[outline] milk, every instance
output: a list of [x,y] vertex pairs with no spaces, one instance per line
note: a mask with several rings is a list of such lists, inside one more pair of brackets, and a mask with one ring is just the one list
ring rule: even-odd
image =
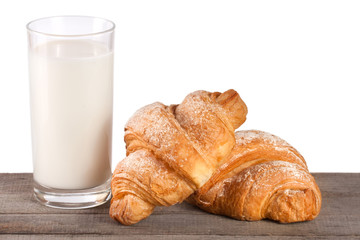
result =
[[112,114],[113,84],[113,53],[109,51],[105,45],[88,40],[65,40],[61,41],[53,41],[39,46],[29,51],[30,93],[33,153],[34,178],[37,183],[47,187],[62,189],[84,189],[97,186],[107,181],[111,175]]

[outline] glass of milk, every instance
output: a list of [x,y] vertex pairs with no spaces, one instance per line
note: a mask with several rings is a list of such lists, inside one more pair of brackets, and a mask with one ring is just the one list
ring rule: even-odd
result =
[[50,207],[76,209],[93,207],[105,203],[111,196],[110,184],[111,174],[112,118],[113,102],[113,69],[114,23],[106,19],[82,16],[59,16],[39,19],[31,22],[27,25],[28,37],[31,121],[34,183],[34,193],[37,200]]

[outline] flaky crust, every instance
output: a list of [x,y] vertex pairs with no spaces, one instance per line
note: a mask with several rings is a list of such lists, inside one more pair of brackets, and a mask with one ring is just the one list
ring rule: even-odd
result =
[[239,131],[235,133],[236,139],[236,145],[226,160],[206,183],[192,195],[187,200],[187,201],[211,213],[224,215],[241,220],[247,220],[251,221],[266,218],[278,221],[284,223],[312,220],[319,214],[321,206],[321,193],[312,175],[308,172],[306,164],[304,159],[299,152],[282,139],[269,133],[253,130],[248,131]]
[[231,151],[235,144],[234,130],[246,120],[247,108],[235,90],[229,90],[223,93],[200,91],[189,94],[180,105],[167,106],[158,102],[145,106],[139,110],[130,118],[125,127],[125,139],[127,151],[127,157],[117,165],[113,175],[111,184],[113,197],[110,208],[110,216],[126,225],[133,224],[150,215],[155,206],[168,206],[182,201],[205,183]]

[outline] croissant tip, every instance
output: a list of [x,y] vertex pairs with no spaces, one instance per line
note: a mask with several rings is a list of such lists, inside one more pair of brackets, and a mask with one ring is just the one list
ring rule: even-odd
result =
[[124,225],[128,225],[127,226],[135,224],[144,219],[148,217],[153,211],[155,206],[152,204],[145,201],[134,195],[128,194],[120,198],[113,198],[111,201],[110,209],[109,213],[110,217]]
[[238,92],[233,89],[230,89],[218,95],[216,95],[215,94],[217,103],[223,107],[229,114],[230,117],[231,115],[230,121],[234,129],[236,129],[243,124],[246,120],[246,116],[248,112],[247,106],[238,93]]

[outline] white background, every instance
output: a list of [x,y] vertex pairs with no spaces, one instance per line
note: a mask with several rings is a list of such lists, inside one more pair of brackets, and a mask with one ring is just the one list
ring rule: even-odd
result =
[[168,104],[180,102],[187,93],[200,89],[211,91],[224,91],[230,88],[236,89],[249,107],[247,122],[240,129],[256,129],[268,131],[285,139],[301,152],[307,161],[311,172],[360,172],[360,159],[358,151],[360,144],[359,82],[360,78],[360,1],[287,1],[114,1],[67,0],[55,1],[38,0],[26,1],[0,1],[0,172],[32,172],[28,71],[27,73],[27,44],[25,23],[37,18],[56,15],[88,15],[108,18],[116,23],[114,98],[113,168],[125,155],[123,139],[123,126],[133,112],[143,105],[158,101]]

